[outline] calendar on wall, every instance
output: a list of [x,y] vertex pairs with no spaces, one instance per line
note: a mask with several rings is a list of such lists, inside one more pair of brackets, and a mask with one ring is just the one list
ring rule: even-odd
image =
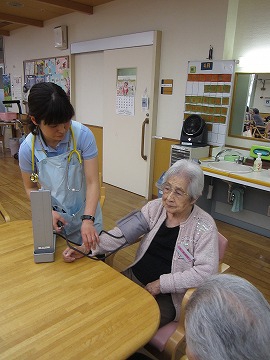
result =
[[120,115],[135,116],[135,104],[136,82],[136,71],[135,67],[130,69],[118,69],[117,72],[116,98],[116,114]]
[[192,114],[198,114],[205,120],[208,130],[208,145],[222,146],[225,145],[226,134],[229,121],[231,105],[235,68],[235,60],[222,60],[220,61],[189,61],[188,66],[188,71],[185,96],[185,101],[184,120]]

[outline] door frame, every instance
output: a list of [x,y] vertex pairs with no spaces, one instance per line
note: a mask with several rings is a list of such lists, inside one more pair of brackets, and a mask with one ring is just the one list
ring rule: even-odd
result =
[[159,89],[160,65],[161,43],[161,31],[155,31],[155,34],[153,46],[152,70],[151,79],[151,86],[153,95],[152,96],[153,102],[149,104],[149,125],[150,129],[149,133],[150,135],[149,142],[149,160],[147,164],[148,182],[146,194],[146,199],[149,200],[152,198],[153,176],[154,171],[155,139],[157,124],[158,103]]

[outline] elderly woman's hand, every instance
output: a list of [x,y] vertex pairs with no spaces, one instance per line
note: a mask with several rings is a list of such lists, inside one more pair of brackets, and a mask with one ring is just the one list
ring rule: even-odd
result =
[[[68,247],[63,251],[62,256],[65,262],[72,262],[76,260],[77,259],[84,257],[84,255],[80,253],[75,250]],[[78,246],[78,249],[83,252],[87,253],[86,249],[84,245],[80,245],[82,246]]]
[[153,296],[155,296],[159,294],[160,292],[160,281],[159,279],[155,281],[147,284],[145,287],[146,290]]

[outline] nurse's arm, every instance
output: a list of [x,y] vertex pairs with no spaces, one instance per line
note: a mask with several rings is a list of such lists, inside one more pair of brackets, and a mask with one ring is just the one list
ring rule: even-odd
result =
[[88,215],[92,215],[94,216],[99,199],[100,193],[99,179],[98,164],[98,160],[96,156],[95,158],[87,160],[84,160],[84,168],[86,183],[86,197],[85,214]]
[[[90,215],[94,216],[95,214],[100,194],[99,177],[98,162],[98,158],[96,157],[92,159],[84,160],[84,170],[86,182],[86,202],[84,212],[85,215]],[[83,242],[87,250],[91,249],[95,249],[97,241],[99,243],[99,238],[93,223],[92,220],[83,220],[81,230],[82,238]]]

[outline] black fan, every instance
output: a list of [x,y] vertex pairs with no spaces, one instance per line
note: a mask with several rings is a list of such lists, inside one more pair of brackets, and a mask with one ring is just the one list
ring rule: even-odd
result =
[[200,116],[196,114],[192,114],[184,121],[181,134],[181,139],[180,137],[181,144],[186,145],[202,146],[206,146],[207,144],[207,128],[204,120]]

